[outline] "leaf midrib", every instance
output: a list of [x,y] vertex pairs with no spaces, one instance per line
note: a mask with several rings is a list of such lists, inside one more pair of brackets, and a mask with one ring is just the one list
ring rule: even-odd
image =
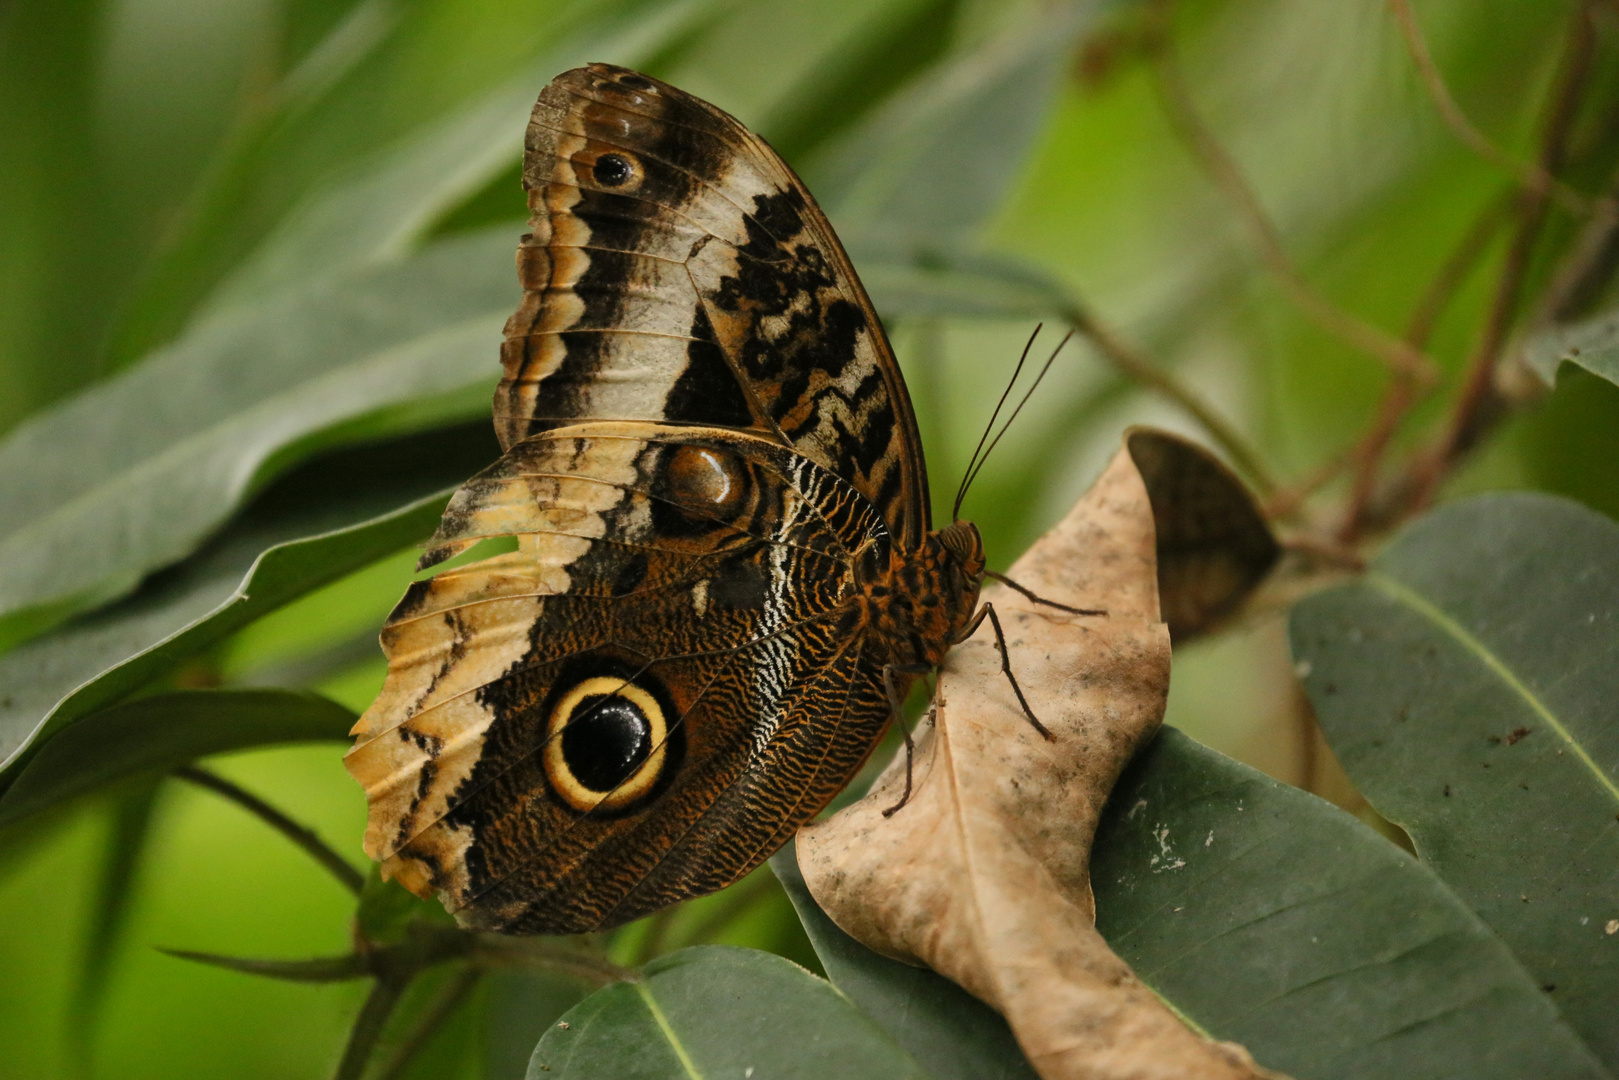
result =
[[1527,704],[1533,712],[1565,742],[1572,753],[1593,775],[1615,804],[1619,806],[1619,786],[1606,774],[1569,730],[1551,710],[1517,675],[1502,659],[1458,622],[1419,593],[1387,574],[1371,570],[1365,578],[1369,585],[1422,616],[1471,654]]

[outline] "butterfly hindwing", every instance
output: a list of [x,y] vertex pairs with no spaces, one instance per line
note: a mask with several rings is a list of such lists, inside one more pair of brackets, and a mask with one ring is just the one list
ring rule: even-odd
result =
[[[419,581],[399,604],[383,633],[391,668],[383,692],[355,728],[359,739],[347,762],[373,804],[366,850],[405,884],[425,894],[439,892],[467,925],[530,932],[571,932],[611,924],[735,879],[760,861],[847,781],[889,719],[879,667],[848,628],[845,598],[858,552],[886,549],[886,526],[857,491],[814,463],[765,438],[720,429],[605,422],[554,429],[520,443],[456,495],[427,559],[491,535],[517,536],[519,550]],[[650,717],[640,766],[625,778],[598,759],[624,742],[604,718]]]

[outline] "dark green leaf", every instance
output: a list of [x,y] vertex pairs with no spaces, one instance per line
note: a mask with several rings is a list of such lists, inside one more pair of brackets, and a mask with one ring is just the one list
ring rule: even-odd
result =
[[911,1057],[827,983],[784,959],[762,952],[726,946],[699,946],[677,952],[646,965],[644,981],[612,984],[590,996],[549,1029],[536,1048],[527,1073],[528,1080],[689,1080],[693,1077],[755,1077],[773,1080],[863,1080],[896,1080],[927,1076]]
[[1609,310],[1576,323],[1553,327],[1532,338],[1525,347],[1523,360],[1549,384],[1555,384],[1559,367],[1565,363],[1574,364],[1612,383],[1619,384],[1619,310]]
[[895,1039],[937,1080],[1037,1080],[1005,1020],[995,1010],[929,968],[911,966],[875,953],[845,933],[819,908],[807,888],[797,862],[795,846],[790,843],[771,858],[771,867],[788,892],[831,982]]
[[240,958],[178,949],[163,949],[162,951],[173,957],[245,973],[292,982],[325,982],[346,981],[363,977],[371,974],[371,965],[366,957],[359,954],[298,960]]
[[92,606],[129,591],[149,572],[190,554],[267,476],[332,443],[353,442],[485,415],[501,324],[518,297],[510,263],[512,230],[498,230],[445,242],[410,260],[340,282],[327,281],[281,300],[210,321],[142,364],[31,420],[0,445],[0,503],[8,507],[8,525],[0,539],[0,620],[50,605]]
[[157,578],[130,600],[0,656],[0,748],[9,770],[34,737],[117,702],[253,619],[306,592],[419,541],[433,530],[448,494],[420,496],[470,472],[492,457],[493,438],[484,424],[323,458],[289,475],[201,555]]
[[[80,964],[73,1011],[75,1024],[83,1031],[93,1031],[97,1027],[115,953],[122,941],[129,919],[137,881],[152,835],[162,777],[147,776],[114,792],[109,805],[111,821],[104,842],[91,924]],[[0,801],[0,825],[5,823],[5,805]],[[84,1041],[83,1049],[89,1051],[89,1040]]]
[[904,261],[966,246],[984,220],[999,207],[1042,128],[1062,84],[1073,44],[1106,5],[1094,0],[1073,0],[1046,6],[1031,18],[1012,17],[999,32],[966,43],[898,92],[857,129],[827,146],[806,163],[805,176],[859,264],[868,252]]
[[583,998],[587,988],[578,980],[563,974],[539,970],[508,968],[492,971],[486,979],[483,1025],[485,1080],[523,1080],[535,1046],[548,1029]]
[[[255,304],[264,296],[302,287],[311,276],[329,277],[334,271],[393,260],[416,244],[435,222],[502,172],[520,156],[524,131],[540,89],[560,72],[589,61],[604,60],[634,66],[729,0],[618,0],[597,6],[567,32],[550,37],[542,54],[529,60],[499,86],[402,141],[352,176],[328,186],[289,214],[266,241],[207,301],[210,311]],[[516,287],[509,250],[493,264],[507,280],[514,305]],[[507,247],[515,247],[516,227],[507,238]]]
[[1619,845],[1619,726],[1612,722],[1619,689],[1619,525],[1572,502],[1541,494],[1486,495],[1441,508],[1407,529],[1359,582],[1312,598],[1295,610],[1292,646],[1323,729],[1350,776],[1378,811],[1407,830],[1421,856],[1499,935],[1610,1068],[1619,1062]]
[[1431,872],[1359,821],[1315,797],[1270,779],[1167,728],[1130,766],[1111,795],[1091,859],[1099,928],[1117,953],[1167,1002],[1213,1036],[1243,1043],[1262,1064],[1303,1080],[1551,1078],[1602,1078],[1608,1076],[1502,944]]
[[182,691],[139,698],[87,716],[44,741],[0,797],[0,828],[125,777],[165,771],[208,755],[247,748],[293,742],[345,739],[355,714],[315,694],[285,690],[255,689]]
[[1061,283],[1035,268],[992,256],[952,253],[942,253],[908,261],[873,251],[860,262],[859,273],[875,304],[886,317],[955,317],[1024,319],[1057,315],[1070,305]]
[[434,901],[423,901],[395,882],[382,880],[379,864],[372,863],[368,870],[354,920],[359,931],[371,943],[396,944],[406,940],[409,925],[415,921],[442,921],[443,908]]
[[560,70],[593,58],[632,63],[687,27],[713,0],[614,0],[588,4],[536,1],[500,9],[469,5],[365,4],[287,77],[273,114],[255,118],[196,194],[174,237],[129,304],[112,347],[117,363],[128,363],[174,335],[204,307],[214,313],[239,301],[263,302],[265,294],[372,262],[397,260],[435,221],[519,155],[524,124],[540,87]]

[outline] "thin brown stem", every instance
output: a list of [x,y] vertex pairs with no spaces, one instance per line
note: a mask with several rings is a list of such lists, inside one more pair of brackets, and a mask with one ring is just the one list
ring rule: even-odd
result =
[[1176,60],[1168,25],[1168,4],[1159,5],[1160,29],[1149,52],[1157,77],[1156,81],[1168,119],[1234,209],[1253,239],[1263,264],[1288,300],[1318,326],[1422,386],[1437,383],[1439,369],[1425,353],[1340,308],[1311,287],[1288,254],[1280,236],[1239,167],[1198,114]]
[[386,1025],[415,972],[383,975],[376,980],[353,1025],[341,1059],[333,1080],[359,1080]]
[[193,765],[186,765],[173,770],[172,775],[189,783],[209,790],[237,804],[281,833],[308,854],[353,894],[358,896],[364,887],[364,875],[324,842],[313,830],[299,824],[270,804],[222,777]]
[[[1516,203],[1510,192],[1506,197],[1492,199],[1477,216],[1447,256],[1412,312],[1404,338],[1415,347],[1425,349],[1441,318],[1472,271],[1476,268]],[[1351,545],[1362,535],[1377,486],[1379,465],[1401,423],[1421,396],[1421,389],[1409,380],[1395,375],[1386,390],[1371,425],[1349,454],[1356,467],[1350,497],[1338,534],[1340,542]]]
[[615,965],[599,952],[556,943],[554,939],[513,937],[491,934],[480,934],[475,936],[472,954],[473,961],[481,966],[501,966],[535,968],[570,975],[596,987],[624,981],[639,981],[640,975],[636,970]]
[[1603,200],[1594,214],[1584,224],[1563,260],[1555,269],[1543,294],[1536,303],[1531,325],[1537,327],[1566,320],[1576,315],[1579,309],[1600,286],[1604,278],[1612,273],[1612,262],[1619,237],[1619,170],[1608,184],[1609,197]]
[[1594,200],[1568,186],[1539,165],[1517,159],[1496,145],[1474,126],[1455,100],[1436,65],[1408,0],[1388,0],[1390,9],[1399,27],[1417,71],[1447,126],[1476,154],[1513,175],[1525,190],[1544,196],[1548,195],[1573,214],[1583,215],[1595,212],[1605,201],[1611,205],[1611,200]]
[[387,1061],[374,1075],[374,1080],[397,1080],[467,998],[484,973],[476,966],[468,966],[455,974],[439,992]]
[[[1499,277],[1480,338],[1475,348],[1451,420],[1435,448],[1415,463],[1407,506],[1414,509],[1428,505],[1453,465],[1470,451],[1503,414],[1505,403],[1496,386],[1496,369],[1519,308],[1534,249],[1540,236],[1549,202],[1546,193],[1526,189],[1519,198],[1518,224]],[[1565,53],[1543,123],[1539,167],[1552,174],[1562,165],[1569,133],[1592,68],[1595,34],[1589,6],[1583,3],[1572,16]]]
[[1226,453],[1237,467],[1244,471],[1263,494],[1276,489],[1276,482],[1256,452],[1242,435],[1223,418],[1197,393],[1159,366],[1143,351],[1127,342],[1098,319],[1077,300],[1071,300],[1061,314],[1065,321],[1089,341],[1107,361],[1125,376],[1174,403],[1199,424]]

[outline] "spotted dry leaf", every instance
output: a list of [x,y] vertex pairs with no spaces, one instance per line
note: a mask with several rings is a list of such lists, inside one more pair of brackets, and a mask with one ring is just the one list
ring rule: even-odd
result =
[[940,675],[936,705],[917,743],[915,793],[901,811],[884,818],[904,788],[903,756],[883,774],[865,799],[799,833],[797,851],[811,893],[839,926],[877,952],[942,972],[1004,1014],[1033,1067],[1047,1080],[1233,1080],[1267,1076],[1240,1046],[1203,1039],[1180,1022],[1107,946],[1095,929],[1088,858],[1100,812],[1121,770],[1162,721],[1170,674],[1170,637],[1160,615],[1153,511],[1141,474],[1123,450],[1088,494],[1011,569],[1010,576],[1045,598],[1075,607],[1107,609],[1107,617],[1072,616],[1031,602],[1005,588],[986,592],[1002,617],[1017,674],[1031,705],[1054,737],[1048,742],[1026,721],[1004,676],[989,627],[951,652]]

